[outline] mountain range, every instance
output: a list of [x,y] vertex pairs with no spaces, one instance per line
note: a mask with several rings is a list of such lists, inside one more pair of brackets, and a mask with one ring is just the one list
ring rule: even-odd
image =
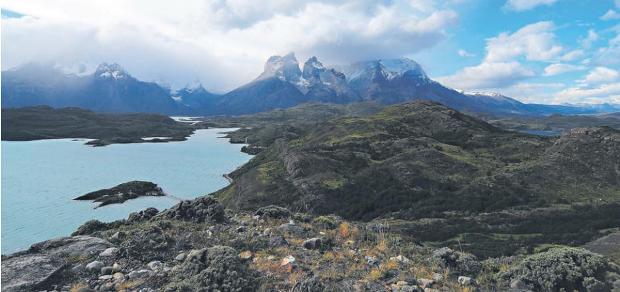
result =
[[40,105],[48,105],[54,107],[80,107],[96,111],[111,112],[151,112],[169,114],[198,115],[235,115],[248,114],[280,108],[288,108],[302,103],[315,102],[342,104],[358,102],[373,102],[386,105],[421,99],[436,101],[461,111],[497,115],[524,115],[579,114],[618,111],[620,106],[570,106],[527,104],[503,95],[481,93],[469,94],[446,87],[428,77],[420,65],[414,61],[406,58],[363,61],[343,66],[327,67],[315,57],[309,58],[301,68],[293,52],[283,56],[273,56],[268,59],[261,74],[250,82],[224,94],[216,94],[208,91],[202,85],[197,84],[173,91],[156,83],[138,80],[117,64],[101,63],[92,74],[81,75],[67,74],[51,66],[30,64],[2,72],[2,108]]

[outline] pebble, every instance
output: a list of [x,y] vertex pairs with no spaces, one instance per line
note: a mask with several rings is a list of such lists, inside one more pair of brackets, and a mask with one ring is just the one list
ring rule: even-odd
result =
[[163,263],[159,261],[152,261],[147,264],[147,266],[148,268],[153,271],[159,271],[163,269]]
[[124,280],[125,275],[124,274],[120,272],[117,272],[112,275],[113,277],[116,281],[120,281]]
[[136,270],[129,273],[128,276],[130,279],[143,278],[151,276],[152,272],[149,270],[143,269],[141,270]]
[[176,261],[183,261],[185,259],[186,255],[185,253],[182,253],[178,254],[175,258]]
[[469,286],[475,284],[475,280],[472,279],[472,278],[464,276],[459,276],[457,279],[458,283],[464,286]]
[[94,261],[86,265],[86,269],[89,271],[99,271],[104,267],[104,263],[100,261]]
[[285,257],[281,260],[281,264],[279,265],[284,266],[290,264],[294,264],[296,260],[292,255],[290,255]]

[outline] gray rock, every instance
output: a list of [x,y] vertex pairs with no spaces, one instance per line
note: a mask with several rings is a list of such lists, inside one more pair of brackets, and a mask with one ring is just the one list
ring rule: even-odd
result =
[[372,256],[365,256],[366,261],[369,266],[377,266],[381,263],[380,262],[376,257]]
[[99,254],[99,256],[104,257],[112,257],[119,253],[119,249],[115,247],[111,247],[109,248],[108,248]]
[[163,263],[159,261],[152,261],[148,263],[147,266],[150,270],[157,272],[157,271],[161,271],[163,268]]
[[93,272],[94,271],[99,272],[104,267],[104,263],[100,261],[93,261],[86,265],[86,270]]
[[123,269],[122,268],[118,263],[114,263],[112,266],[113,273],[114,272],[119,272]]
[[291,212],[287,209],[279,206],[272,205],[259,208],[254,214],[262,217],[279,218],[286,218],[290,217]]
[[114,269],[110,266],[106,266],[106,267],[101,268],[101,274],[103,275],[107,275],[112,274],[113,270]]
[[284,233],[293,235],[298,236],[303,236],[305,232],[303,228],[299,226],[294,223],[289,222],[281,225],[277,227],[277,230]]
[[470,277],[463,276],[459,276],[457,280],[459,284],[463,285],[464,286],[470,286],[475,284],[475,280]]
[[107,281],[113,279],[113,276],[111,275],[103,275],[99,277],[99,280]]
[[277,247],[287,245],[288,243],[284,237],[277,235],[279,236],[274,236],[269,239],[268,246],[271,247]]
[[307,249],[320,249],[322,244],[322,239],[320,238],[312,238],[305,240],[303,243],[303,247]]
[[179,254],[175,257],[175,261],[183,261],[185,259],[186,255],[185,253],[181,253]]
[[145,269],[141,269],[143,270],[139,270],[131,271],[128,275],[129,278],[132,279],[146,278],[151,276],[153,272],[149,270]]

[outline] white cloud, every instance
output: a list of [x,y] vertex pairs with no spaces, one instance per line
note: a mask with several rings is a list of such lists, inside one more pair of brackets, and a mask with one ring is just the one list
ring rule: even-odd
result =
[[[506,88],[535,75],[534,71],[522,65],[517,59],[522,58],[531,61],[552,61],[566,56],[562,56],[563,48],[555,42],[554,26],[553,22],[538,22],[525,26],[512,34],[504,32],[495,37],[487,39],[486,50],[486,55],[482,63],[476,66],[466,67],[452,75],[439,78],[441,82],[453,87],[466,90],[479,90],[493,88]],[[577,51],[568,53],[570,58],[574,58],[583,53]]]
[[526,103],[550,103],[554,102],[554,98],[556,93],[560,90],[566,87],[566,85],[562,83],[540,83],[520,82],[509,87],[501,89],[502,94],[506,95]]
[[591,30],[588,30],[588,35],[585,37],[580,39],[579,42],[584,48],[589,49],[595,41],[599,40],[599,35],[593,29],[589,29]]
[[588,73],[584,79],[580,81],[586,85],[590,85],[603,83],[612,82],[620,79],[620,73],[616,70],[604,67],[596,67]]
[[462,49],[459,49],[457,52],[459,56],[464,57],[473,57],[476,55],[474,54]]
[[544,75],[547,76],[553,76],[561,74],[568,72],[575,71],[584,70],[585,68],[584,66],[580,66],[568,64],[560,63],[555,63],[557,64],[552,64],[548,66],[544,69]]
[[566,53],[560,57],[560,60],[563,61],[573,61],[584,56],[585,54],[584,50],[578,49],[577,50],[573,50]]
[[558,1],[556,0],[508,0],[505,5],[508,9],[516,11],[523,11],[532,9],[542,5],[546,5],[549,6]]
[[487,51],[486,62],[501,62],[509,60],[519,56],[525,56],[526,60],[537,61],[549,61],[555,59],[562,53],[563,49],[560,45],[556,44],[554,31],[555,27],[552,22],[544,21],[527,25],[512,34],[504,32],[496,37],[488,39],[486,49]]
[[497,63],[483,63],[477,66],[467,67],[453,75],[445,77],[438,78],[438,81],[452,87],[464,90],[478,90],[494,88],[501,88],[509,86],[529,77],[534,76],[534,72],[524,67],[519,62],[499,62]]
[[70,66],[77,63],[119,62],[138,78],[148,80],[167,80],[173,84],[188,82],[197,77],[210,89],[227,90],[250,80],[260,73],[264,61],[271,55],[295,51],[301,60],[315,54],[326,63],[355,61],[363,59],[393,57],[411,54],[431,48],[445,38],[447,29],[457,23],[459,15],[440,0],[411,1],[399,0],[378,3],[374,1],[328,0],[297,1],[291,0],[249,1],[227,0],[189,0],[180,5],[172,6],[165,2],[141,0],[132,1],[110,0],[95,0],[86,2],[77,0],[39,1],[6,0],[2,6],[34,17],[2,19],[2,69],[34,61],[44,62],[51,61]]
[[619,13],[612,9],[609,9],[604,15],[599,18],[602,20],[606,20],[604,21],[611,20],[615,20],[620,19],[620,13]]
[[620,103],[620,83],[615,83],[604,84],[597,87],[591,88],[572,87],[561,91],[557,93],[553,103]]

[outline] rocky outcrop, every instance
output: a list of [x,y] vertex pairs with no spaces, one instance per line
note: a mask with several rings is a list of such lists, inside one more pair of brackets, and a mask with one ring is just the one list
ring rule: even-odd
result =
[[108,189],[103,189],[85,194],[74,199],[75,200],[91,200],[99,204],[96,208],[112,204],[119,204],[131,199],[146,196],[164,196],[166,195],[161,188],[152,182],[140,181],[132,181],[130,182],[124,183]]
[[204,196],[193,200],[183,201],[171,208],[163,212],[159,217],[164,218],[188,221],[197,223],[206,222],[221,222],[225,220],[225,215],[224,208],[221,204],[211,197]]
[[50,240],[32,245],[28,250],[7,256],[2,258],[2,291],[36,291],[50,287],[55,284],[62,284],[71,272],[71,266],[68,258],[75,258],[86,257],[98,254],[112,245],[105,240],[99,238],[86,236],[75,236]]
[[181,264],[176,271],[172,281],[163,289],[166,291],[255,291],[258,286],[258,283],[255,272],[248,270],[246,265],[242,264],[237,252],[234,248],[227,246],[213,246],[213,247],[197,250],[190,251],[185,259]]

